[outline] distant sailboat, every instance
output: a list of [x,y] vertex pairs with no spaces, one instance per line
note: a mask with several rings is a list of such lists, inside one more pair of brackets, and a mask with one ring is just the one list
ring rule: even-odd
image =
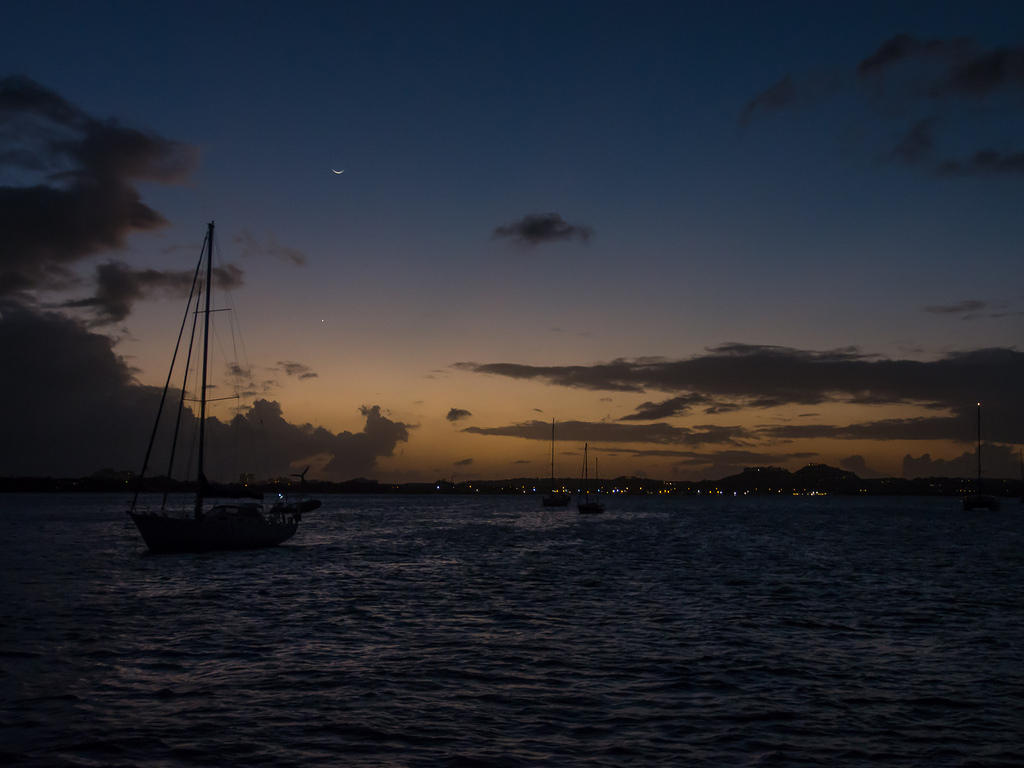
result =
[[982,492],[981,428],[981,404],[979,401],[977,408],[977,476],[975,493],[963,497],[963,506],[964,510],[985,509],[994,511],[999,509],[999,501],[997,497]]
[[[196,464],[196,492],[190,516],[175,516],[168,514],[166,492],[159,509],[149,510],[138,507],[139,490],[135,492],[128,514],[137,526],[148,548],[155,553],[188,552],[258,548],[274,546],[290,538],[296,532],[302,513],[318,508],[321,501],[308,499],[289,501],[279,494],[266,508],[258,502],[217,503],[207,507],[204,503],[210,494],[210,485],[204,473],[204,463],[206,443],[207,370],[209,351],[214,223],[210,222],[203,245],[171,364],[139,478],[139,488],[146,473],[173,374],[175,362],[189,314],[193,314],[192,333],[184,368],[186,381],[199,318],[202,317],[202,378],[199,386],[198,453]],[[167,474],[170,478],[184,405],[186,387],[182,386]],[[205,309],[199,309],[200,296],[205,291]],[[304,486],[305,470],[299,476]]]
[[551,465],[550,492],[542,498],[543,507],[566,507],[570,504],[571,495],[568,493],[556,492],[555,487],[554,456],[555,456],[555,420],[552,418],[551,433]]
[[[594,514],[603,513],[605,509],[604,505],[595,498],[591,499],[589,492],[588,469],[588,444],[585,442],[583,464],[583,488],[584,496],[582,500],[578,500],[577,505],[578,512],[581,514]],[[595,460],[595,476],[597,476],[596,458]]]

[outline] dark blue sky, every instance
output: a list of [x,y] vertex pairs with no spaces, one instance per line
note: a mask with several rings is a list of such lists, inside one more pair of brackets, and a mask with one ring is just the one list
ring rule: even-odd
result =
[[[218,219],[225,259],[242,265],[254,357],[297,360],[320,373],[315,380],[285,382],[274,394],[291,420],[358,430],[361,405],[379,403],[398,421],[420,427],[380,472],[397,477],[428,475],[472,456],[482,475],[503,475],[519,453],[533,460],[533,444],[466,432],[553,416],[586,423],[617,422],[645,403],[695,391],[693,382],[612,395],[539,377],[483,376],[455,363],[579,366],[650,356],[689,361],[728,343],[812,353],[855,347],[862,355],[927,363],[983,347],[1016,348],[1024,305],[1019,279],[1024,138],[1023,7],[1017,3],[510,3],[506,4],[44,3],[9,8],[0,35],[0,76],[23,75],[98,120],[112,119],[194,148],[196,161],[175,183],[140,177],[134,188],[168,223],[143,232],[126,225],[122,246],[71,258],[86,296],[95,266],[112,258],[138,269],[171,269],[210,218]],[[794,446],[770,440],[765,429],[799,417],[832,426],[926,417],[925,396],[910,393],[868,406],[828,383],[815,395],[769,406],[748,392],[728,415],[700,409],[674,413],[674,427],[743,426],[747,437],[686,447],[710,456],[702,466],[691,454],[653,466],[651,474],[684,476],[729,466],[729,449],[789,465],[814,457],[834,463],[858,454],[881,471],[899,474],[903,455],[958,456],[964,448],[950,433],[926,444],[909,432],[886,446],[849,437]],[[143,291],[122,324],[108,328],[145,383],[159,380],[174,303]],[[5,162],[0,182],[17,187],[46,178]],[[44,304],[69,291],[67,283],[35,284],[33,298]],[[1006,71],[964,81],[965,66],[996,60]],[[516,240],[530,215],[550,215],[535,240]],[[451,407],[470,411],[469,422],[452,425],[443,418]],[[622,472],[640,468],[644,458],[621,453]],[[629,446],[639,453],[645,441],[607,438]],[[887,49],[874,69],[859,64]]]

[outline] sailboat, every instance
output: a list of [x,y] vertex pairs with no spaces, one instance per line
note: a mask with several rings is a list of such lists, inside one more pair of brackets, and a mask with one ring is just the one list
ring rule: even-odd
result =
[[982,492],[981,436],[981,403],[977,402],[977,471],[976,492],[963,498],[963,510],[986,509],[992,511],[999,510],[999,501],[997,497]]
[[[1020,470],[1022,486],[1024,486],[1024,451],[1019,450],[1019,456]],[[1024,504],[1024,493],[1023,491],[1020,500],[1021,503]]]
[[[210,222],[193,278],[192,287],[138,481],[128,514],[135,523],[149,550],[155,553],[194,552],[263,548],[277,545],[294,536],[304,512],[312,511],[321,505],[320,500],[308,499],[290,500],[279,494],[267,505],[251,501],[237,501],[207,504],[211,489],[204,472],[206,443],[207,375],[209,352],[214,223]],[[188,318],[193,313],[191,338],[186,356],[184,378],[186,382],[199,318],[202,314],[201,384],[199,390],[198,446],[196,468],[196,491],[190,514],[176,516],[168,512],[166,491],[158,509],[143,509],[138,504],[142,481],[148,468]],[[182,385],[167,474],[170,478],[184,407],[186,386]],[[200,310],[199,301],[204,292],[205,308]],[[304,481],[304,471],[299,478]]]
[[551,484],[549,493],[543,497],[542,502],[544,507],[566,507],[570,504],[571,497],[570,493],[556,492],[555,487],[554,460],[555,452],[555,420],[552,418],[551,433]]
[[[584,495],[583,499],[577,501],[577,509],[580,514],[597,514],[605,511],[605,507],[597,498],[591,499],[589,493],[588,470],[588,444],[585,442],[583,464],[583,487]],[[596,458],[595,460],[595,477],[597,474]]]

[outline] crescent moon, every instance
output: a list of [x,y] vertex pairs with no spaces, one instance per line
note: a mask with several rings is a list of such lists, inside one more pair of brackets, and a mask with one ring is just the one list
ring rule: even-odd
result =
[[340,174],[344,173],[344,169],[339,171],[340,170],[337,170],[331,169],[334,174]]

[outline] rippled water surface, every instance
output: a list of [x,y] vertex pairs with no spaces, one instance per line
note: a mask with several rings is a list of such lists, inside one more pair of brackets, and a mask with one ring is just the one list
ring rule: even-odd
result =
[[538,497],[329,496],[288,544],[268,551],[148,556],[118,497],[0,495],[0,762],[40,766],[345,765],[765,765],[1024,766],[1024,513],[1014,501],[997,513],[963,513],[954,499],[614,499],[602,517],[540,509]]

